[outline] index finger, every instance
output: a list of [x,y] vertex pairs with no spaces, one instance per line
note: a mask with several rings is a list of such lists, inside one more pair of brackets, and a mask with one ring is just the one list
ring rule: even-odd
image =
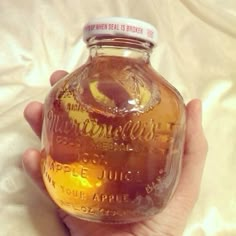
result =
[[63,70],[58,70],[53,73],[52,74],[50,77],[50,83],[52,87],[56,82],[64,77],[69,73]]
[[[43,104],[38,102],[31,102],[25,107],[24,112],[24,116],[26,120],[34,131],[40,138],[41,135],[42,126],[43,116]],[[68,74],[66,71],[62,70],[57,70],[59,71],[55,71],[50,77],[50,84],[53,85],[59,80],[61,79]]]

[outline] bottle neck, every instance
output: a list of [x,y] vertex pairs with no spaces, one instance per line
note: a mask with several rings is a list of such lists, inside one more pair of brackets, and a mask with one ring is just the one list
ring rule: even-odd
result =
[[92,59],[95,57],[103,56],[114,57],[114,56],[118,57],[122,57],[134,59],[142,60],[147,63],[149,63],[150,56],[153,46],[151,43],[146,42],[134,39],[126,38],[109,37],[99,38],[94,37],[88,40],[87,44],[90,50],[90,58]]

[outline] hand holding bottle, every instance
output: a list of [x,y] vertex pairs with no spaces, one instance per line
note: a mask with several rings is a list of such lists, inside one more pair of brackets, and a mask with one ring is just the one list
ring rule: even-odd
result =
[[[186,138],[184,150],[182,171],[179,183],[173,197],[165,209],[159,214],[147,220],[138,223],[119,225],[115,225],[92,223],[75,218],[59,210],[59,216],[68,228],[71,236],[89,235],[98,236],[115,236],[119,235],[126,236],[158,235],[162,236],[171,235],[178,236],[182,235],[184,229],[187,221],[196,202],[199,194],[201,179],[204,167],[207,150],[207,142],[204,135],[201,122],[202,111],[201,106],[201,102],[198,100],[193,100],[187,104],[186,109],[187,120],[186,123]],[[40,151],[33,149],[28,149],[23,156],[23,164],[25,169],[28,174],[43,191],[46,191],[42,179],[40,167]],[[40,137],[42,128],[42,120],[43,104],[36,102],[31,102],[25,109],[24,116],[36,134]],[[50,80],[52,85],[67,74],[65,71],[57,71],[52,75]]]

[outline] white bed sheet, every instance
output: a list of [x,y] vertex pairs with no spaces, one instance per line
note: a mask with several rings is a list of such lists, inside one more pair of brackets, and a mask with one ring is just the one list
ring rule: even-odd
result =
[[55,214],[53,205],[37,189],[25,175],[21,166],[21,155],[27,147],[40,147],[40,142],[23,119],[22,113],[25,106],[29,101],[36,100],[42,101],[49,88],[49,76],[55,69],[63,69],[71,71],[83,62],[87,56],[87,51],[81,37],[83,24],[91,18],[103,16],[128,16],[145,20],[157,26],[160,36],[158,46],[153,53],[152,62],[153,66],[175,86],[182,94],[186,102],[195,97],[203,99],[204,117],[204,126],[209,144],[209,151],[204,174],[200,197],[189,221],[184,236],[236,236],[236,187],[235,183],[236,175],[236,81],[236,0],[230,0],[132,0],[115,0],[111,1],[99,0],[72,0],[68,1],[58,0],[20,0],[1,0],[0,6],[0,158],[0,236],[64,236],[66,232]]

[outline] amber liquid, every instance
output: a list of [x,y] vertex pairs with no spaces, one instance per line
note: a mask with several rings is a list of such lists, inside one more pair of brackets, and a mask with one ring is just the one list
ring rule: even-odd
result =
[[99,56],[92,58],[83,66],[56,84],[51,91],[45,102],[43,137],[42,166],[42,174],[48,192],[57,205],[73,216],[83,219],[99,222],[116,223],[127,223],[141,220],[158,213],[165,207],[172,195],[178,180],[181,166],[181,160],[184,137],[184,124],[185,120],[184,106],[181,97],[173,87],[157,74],[153,70],[149,64],[143,60],[118,57]]

